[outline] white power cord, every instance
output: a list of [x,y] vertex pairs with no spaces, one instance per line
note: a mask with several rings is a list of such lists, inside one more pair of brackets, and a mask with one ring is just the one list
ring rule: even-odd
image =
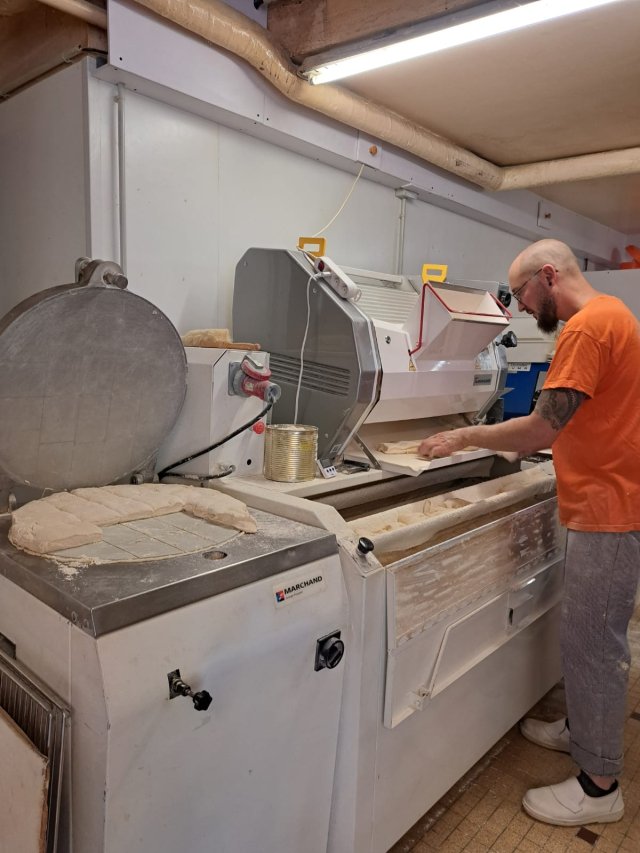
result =
[[294,417],[294,424],[298,424],[298,419],[299,397],[301,388],[304,363],[304,353],[310,322],[310,286],[312,281],[319,277],[317,275],[312,275],[308,278],[306,291],[307,307],[307,314],[305,330],[301,346],[300,355],[300,368],[295,400]]
[[362,163],[359,171],[349,191],[342,204],[336,213],[326,225],[319,231],[316,234],[310,235],[314,238],[319,236],[325,232],[330,227],[340,214],[346,205],[354,190],[363,172],[365,165],[366,164]]
[[[300,355],[300,367],[295,399],[294,416],[294,424],[298,424],[299,396],[302,382],[304,363],[304,351],[306,344],[310,322],[310,285],[313,280],[323,277],[321,273],[311,274],[307,282],[306,294],[307,306],[307,314],[305,330],[301,346]],[[355,179],[350,189],[338,210],[328,223],[317,233],[312,235],[313,238],[317,237],[324,233],[333,223],[344,209],[352,194],[364,170],[365,164],[362,163]]]

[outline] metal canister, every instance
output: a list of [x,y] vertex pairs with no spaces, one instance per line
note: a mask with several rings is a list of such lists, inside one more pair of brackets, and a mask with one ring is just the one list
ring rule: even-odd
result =
[[264,476],[268,479],[281,482],[301,482],[315,478],[318,438],[318,430],[315,426],[295,424],[273,424],[266,427],[264,462]]

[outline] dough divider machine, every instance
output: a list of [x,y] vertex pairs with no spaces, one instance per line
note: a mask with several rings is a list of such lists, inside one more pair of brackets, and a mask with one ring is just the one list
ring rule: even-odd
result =
[[237,265],[233,311],[234,337],[258,340],[270,355],[271,373],[283,392],[272,413],[272,422],[311,424],[319,427],[319,476],[311,482],[279,483],[248,473],[220,483],[220,489],[244,500],[251,494],[254,506],[333,532],[337,537],[351,613],[328,849],[331,853],[384,853],[479,760],[560,678],[558,631],[566,534],[558,524],[552,462],[510,462],[473,447],[447,458],[431,460],[379,452],[380,442],[413,440],[486,415],[505,392],[507,365],[503,344],[514,345],[504,334],[510,316],[499,300],[504,288],[423,280],[341,268],[331,260],[289,250],[249,249]]
[[[86,550],[39,555],[16,549],[8,539],[11,508],[63,490],[151,481],[160,446],[167,440],[183,405],[187,386],[187,358],[178,333],[158,307],[128,291],[126,279],[117,264],[80,259],[74,283],[44,290],[24,301],[0,321],[0,468],[4,473],[0,533],[0,735],[17,750],[17,765],[0,770],[0,848],[66,853],[173,853],[184,848],[199,853],[236,853],[250,850],[325,853],[329,824],[344,668],[349,606],[334,534],[249,505],[258,532],[243,533],[178,514],[104,528],[105,539]],[[208,441],[209,419],[217,415],[210,382],[224,388],[225,409],[219,413],[219,434],[259,416],[264,403],[254,397],[227,393],[230,363],[245,356],[244,352],[193,353],[192,395],[208,387],[208,414],[194,416],[195,442]],[[50,713],[61,721],[56,763],[30,728],[26,701],[40,695],[52,697]],[[260,432],[250,431],[229,442],[224,453],[240,472],[261,458]],[[12,786],[20,765],[27,772],[35,756],[49,788]],[[215,452],[207,457],[208,475],[222,467]]]

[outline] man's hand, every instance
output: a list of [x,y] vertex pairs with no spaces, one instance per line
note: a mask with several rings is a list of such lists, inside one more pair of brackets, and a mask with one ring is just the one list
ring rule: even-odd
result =
[[450,456],[453,452],[461,450],[469,444],[468,436],[468,432],[466,428],[460,428],[436,434],[423,440],[419,447],[419,455],[429,458],[442,457]]

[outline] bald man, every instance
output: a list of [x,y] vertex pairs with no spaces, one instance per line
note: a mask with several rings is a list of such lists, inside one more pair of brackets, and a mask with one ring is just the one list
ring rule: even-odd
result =
[[498,424],[468,427],[434,435],[420,443],[420,453],[426,457],[446,456],[469,445],[524,454],[552,446],[556,473],[560,522],[568,528],[561,634],[561,650],[568,716],[551,724],[527,718],[520,727],[525,737],[543,747],[570,753],[581,772],[560,783],[527,791],[522,802],[529,815],[548,823],[568,826],[621,820],[625,809],[617,778],[622,771],[623,733],[630,656],[626,632],[634,607],[640,562],[640,334],[637,320],[619,299],[597,292],[582,275],[577,260],[567,245],[557,240],[543,240],[530,245],[514,261],[509,271],[510,288],[520,310],[534,316],[541,331],[551,333],[565,320],[542,391],[533,413]]

